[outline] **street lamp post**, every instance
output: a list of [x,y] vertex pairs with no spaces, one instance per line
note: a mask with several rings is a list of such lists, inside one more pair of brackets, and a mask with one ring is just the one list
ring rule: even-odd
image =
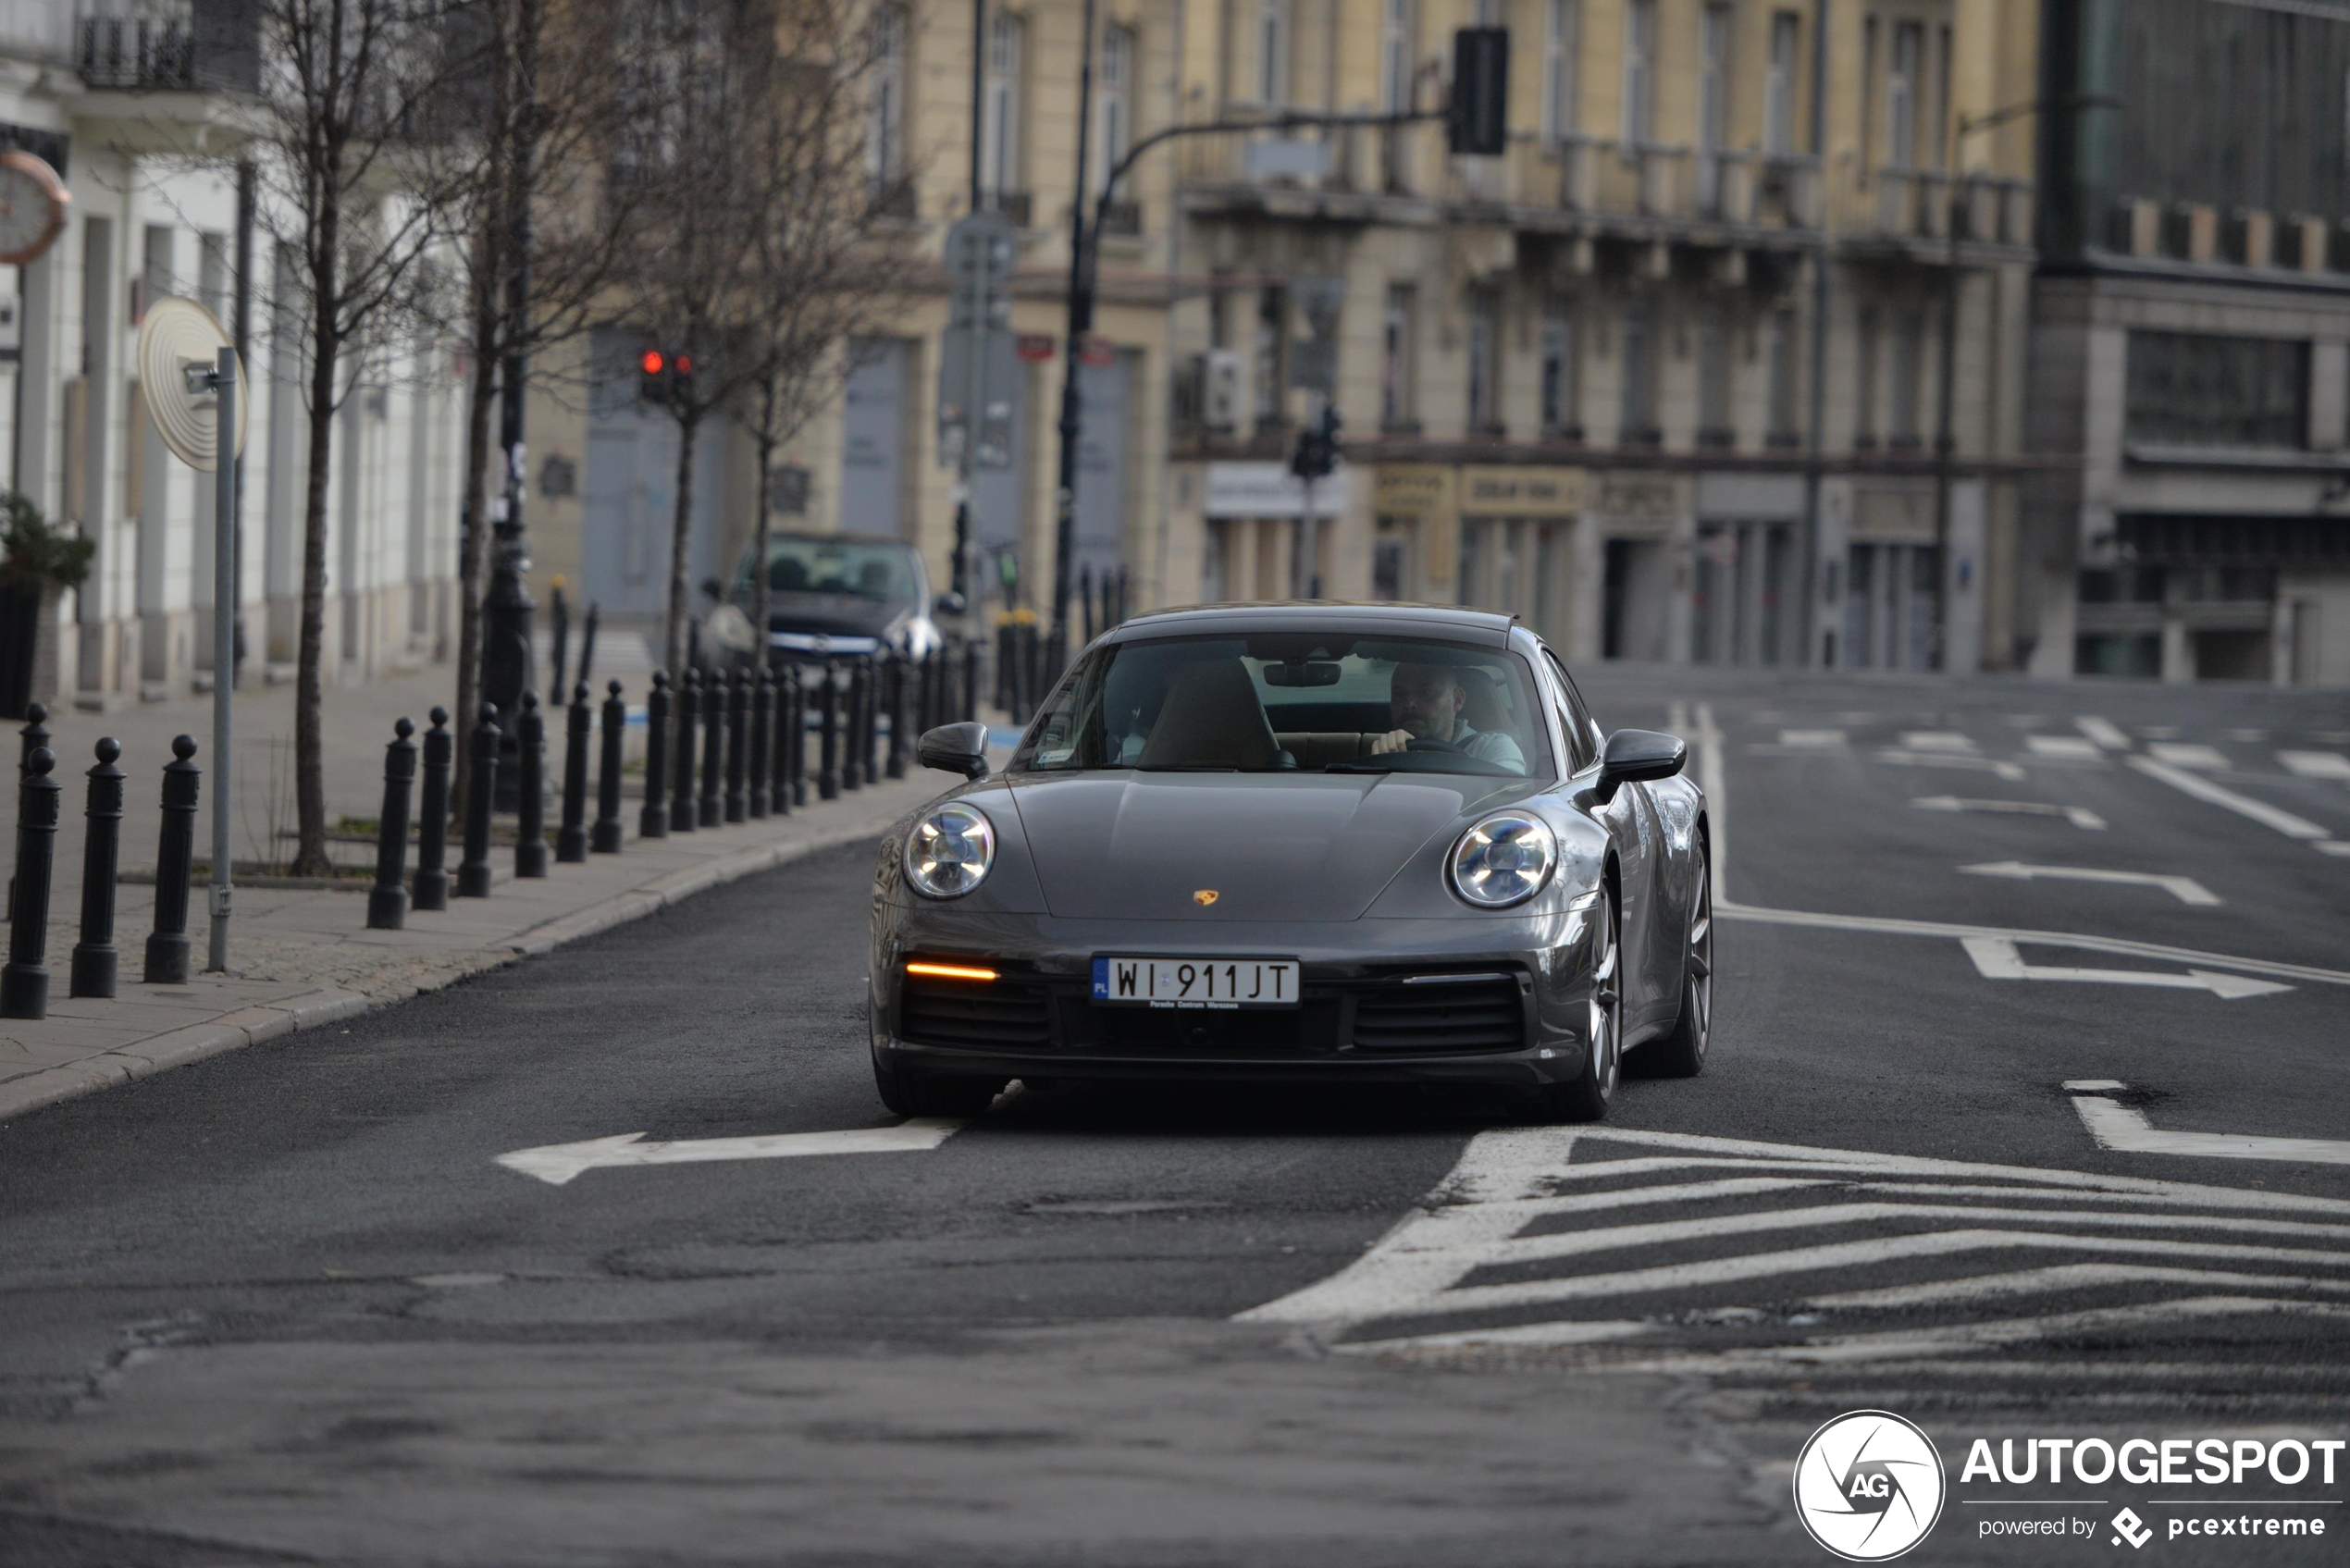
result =
[[524,440],[526,364],[522,347],[528,317],[531,170],[536,131],[536,52],[539,0],[525,0],[517,26],[515,132],[510,190],[511,264],[506,282],[506,352],[501,369],[502,488],[493,503],[493,540],[490,575],[484,599],[483,694],[499,716],[501,764],[496,774],[499,809],[510,809],[519,803],[517,768],[507,764],[516,754],[522,695],[532,686],[532,601],[526,580],[531,565],[523,512],[527,465]]
[[1059,437],[1050,656],[1051,673],[1057,677],[1069,651],[1069,613],[1074,547],[1075,495],[1082,422],[1080,380],[1083,340],[1090,337],[1095,292],[1087,256],[1086,191],[1089,154],[1095,0],[1084,0],[1081,35],[1080,98],[1075,155],[1075,189],[1071,210],[1071,246]]

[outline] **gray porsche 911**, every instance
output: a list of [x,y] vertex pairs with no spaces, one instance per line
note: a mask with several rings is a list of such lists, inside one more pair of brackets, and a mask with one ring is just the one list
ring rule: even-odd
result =
[[871,1050],[880,1097],[899,1115],[974,1115],[1010,1080],[1154,1078],[1481,1082],[1515,1087],[1538,1117],[1586,1120],[1604,1116],[1626,1066],[1664,1077],[1699,1073],[1710,1044],[1713,950],[1706,806],[1676,737],[1635,729],[1602,735],[1557,655],[1510,617],[1454,608],[1313,603],[1191,609],[1132,619],[1088,648],[1054,687],[1000,775],[989,777],[983,725],[948,724],[921,737],[921,760],[968,779],[897,827],[884,844],[875,884],[870,1001]]

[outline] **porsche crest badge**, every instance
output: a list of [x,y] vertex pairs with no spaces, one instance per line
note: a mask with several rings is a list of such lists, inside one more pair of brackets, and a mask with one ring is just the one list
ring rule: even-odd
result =
[[1204,907],[1214,905],[1220,895],[1216,889],[1201,889],[1195,891],[1193,895],[1195,903]]

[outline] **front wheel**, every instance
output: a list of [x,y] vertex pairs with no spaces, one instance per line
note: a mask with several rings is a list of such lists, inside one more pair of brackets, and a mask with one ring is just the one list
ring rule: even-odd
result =
[[1587,1122],[1603,1119],[1613,1101],[1620,1078],[1623,1006],[1618,938],[1621,931],[1612,894],[1603,887],[1590,913],[1593,935],[1586,1031],[1588,1056],[1582,1074],[1571,1082],[1548,1085],[1537,1092],[1536,1114],[1540,1120],[1565,1122]]
[[1688,933],[1680,1015],[1672,1031],[1639,1050],[1631,1058],[1635,1070],[1645,1077],[1690,1079],[1702,1071],[1710,1046],[1714,956],[1712,931],[1710,858],[1701,851],[1698,866],[1698,886],[1692,897]]

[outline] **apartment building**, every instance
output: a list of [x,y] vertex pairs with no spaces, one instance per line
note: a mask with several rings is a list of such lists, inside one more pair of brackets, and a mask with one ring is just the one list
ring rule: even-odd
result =
[[2031,488],[2024,613],[2034,673],[2237,679],[2337,686],[2350,685],[2350,6],[2272,0],[2047,0],[2041,201],[2045,261],[2034,293],[2029,444],[2051,464]]
[[[171,458],[156,433],[138,381],[134,344],[146,303],[170,294],[197,298],[227,326],[243,306],[253,326],[238,612],[248,665],[290,667],[295,656],[303,555],[302,500],[307,461],[299,335],[266,237],[241,229],[236,175],[215,160],[235,132],[235,99],[253,91],[258,68],[254,9],[238,0],[0,0],[0,145],[33,153],[58,172],[71,196],[64,228],[45,253],[26,265],[0,267],[0,296],[14,303],[19,335],[0,348],[0,473],[10,486],[99,542],[91,580],[60,605],[60,688],[89,706],[180,693],[209,674],[212,650],[214,501],[211,481]],[[348,682],[436,655],[453,641],[459,418],[448,352],[433,343],[396,344],[365,366],[340,419],[329,488],[327,679]]]
[[[2009,665],[2033,213],[2028,130],[1960,131],[2033,88],[2037,7],[2016,0],[1231,0],[1188,7],[1181,61],[1183,117],[1267,121],[1260,131],[1187,142],[1177,153],[1186,271],[1173,326],[1178,380],[1169,591],[1212,599],[1321,593],[1466,602],[1515,611],[1578,657],[1888,669],[1931,668],[1937,578],[1948,608],[1946,668]],[[1366,116],[1432,110],[1441,101],[1454,29],[1504,26],[1512,43],[1508,151],[1499,158],[1451,158],[1440,123],[1300,131],[1271,125],[1285,109]],[[1345,418],[1349,463],[1310,501],[1280,465],[1295,428],[1329,398]]]

